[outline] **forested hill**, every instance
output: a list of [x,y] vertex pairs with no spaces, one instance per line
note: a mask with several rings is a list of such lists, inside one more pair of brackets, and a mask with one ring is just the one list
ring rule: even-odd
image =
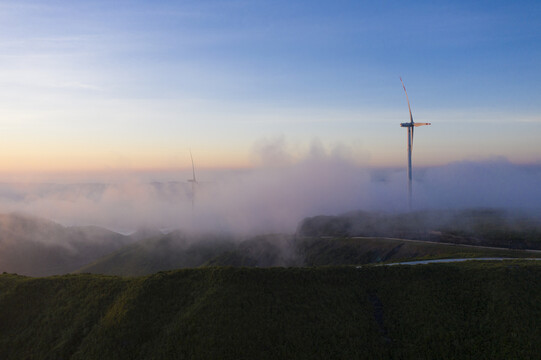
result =
[[30,278],[8,274],[0,275],[0,359],[379,359],[517,359],[536,358],[541,352],[541,265],[536,262],[507,261],[495,263],[470,263],[406,266],[324,267],[320,268],[202,268],[162,272],[143,277],[125,278],[85,274],[40,278]]

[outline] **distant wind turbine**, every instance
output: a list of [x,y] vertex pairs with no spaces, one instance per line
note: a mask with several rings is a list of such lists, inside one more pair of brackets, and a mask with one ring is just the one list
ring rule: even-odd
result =
[[410,122],[402,123],[399,125],[402,127],[406,127],[408,130],[408,185],[409,203],[409,207],[411,211],[412,205],[412,153],[414,134],[414,128],[417,127],[427,125],[431,125],[431,123],[414,123],[411,109],[408,95],[403,81],[401,77],[400,78],[401,82],[406,95],[410,117]]
[[195,170],[194,162],[191,150],[190,149],[190,154],[192,165],[192,169],[193,175],[192,179],[189,179],[188,182],[191,182],[192,186],[192,211],[194,210],[195,200],[195,190],[197,183],[196,177]]

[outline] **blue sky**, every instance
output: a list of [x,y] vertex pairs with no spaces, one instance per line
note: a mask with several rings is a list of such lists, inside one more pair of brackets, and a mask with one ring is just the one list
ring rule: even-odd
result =
[[407,103],[398,77],[402,75],[408,90],[415,120],[434,124],[416,131],[414,160],[417,165],[438,165],[456,161],[505,157],[516,163],[540,163],[541,153],[541,3],[535,1],[371,2],[345,1],[0,1],[0,172],[21,171],[74,171],[124,169],[166,169],[188,167],[190,147],[202,167],[251,167],[254,144],[271,139],[283,139],[293,156],[300,156],[315,138],[329,147],[344,145],[366,166],[405,166],[405,132],[398,124],[408,120]]

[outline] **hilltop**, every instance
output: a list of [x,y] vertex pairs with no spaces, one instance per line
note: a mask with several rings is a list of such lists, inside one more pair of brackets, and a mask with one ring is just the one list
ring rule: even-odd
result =
[[495,263],[469,263],[409,266],[323,267],[315,268],[203,268],[160,272],[150,276],[127,278],[85,274],[38,278],[30,278],[6,274],[0,276],[0,359],[38,358],[109,359],[311,359],[347,358],[364,359],[475,358],[508,359],[535,358],[541,351],[541,330],[537,322],[541,317],[541,264],[534,262],[507,261]]
[[463,210],[442,210],[420,211],[405,213],[383,213],[359,211],[352,212],[337,216],[317,216],[304,219],[299,225],[297,233],[303,236],[312,237],[330,236],[335,237],[385,237],[471,245],[489,246],[513,249],[541,249],[541,220],[537,217],[518,212],[511,212],[498,209],[467,209]]

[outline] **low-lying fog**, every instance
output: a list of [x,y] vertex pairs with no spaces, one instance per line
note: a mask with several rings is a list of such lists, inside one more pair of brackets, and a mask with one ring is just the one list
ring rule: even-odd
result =
[[[16,211],[40,216],[68,225],[96,225],[120,232],[129,233],[141,227],[155,227],[166,230],[181,228],[194,230],[213,231],[219,230],[244,233],[294,232],[298,222],[305,217],[321,214],[332,215],[360,209],[394,212],[407,210],[407,186],[406,169],[377,169],[359,166],[345,147],[328,150],[316,143],[301,159],[293,160],[280,144],[269,143],[258,147],[258,165],[251,170],[214,172],[198,171],[196,158],[197,181],[193,209],[192,200],[191,169],[179,173],[176,179],[151,181],[134,178],[101,183],[91,182],[79,182],[75,184],[45,183],[0,183],[0,212]],[[476,207],[491,207],[537,211],[541,206],[541,166],[524,166],[512,164],[502,157],[484,161],[452,163],[444,166],[414,169],[414,209],[452,209]]]

